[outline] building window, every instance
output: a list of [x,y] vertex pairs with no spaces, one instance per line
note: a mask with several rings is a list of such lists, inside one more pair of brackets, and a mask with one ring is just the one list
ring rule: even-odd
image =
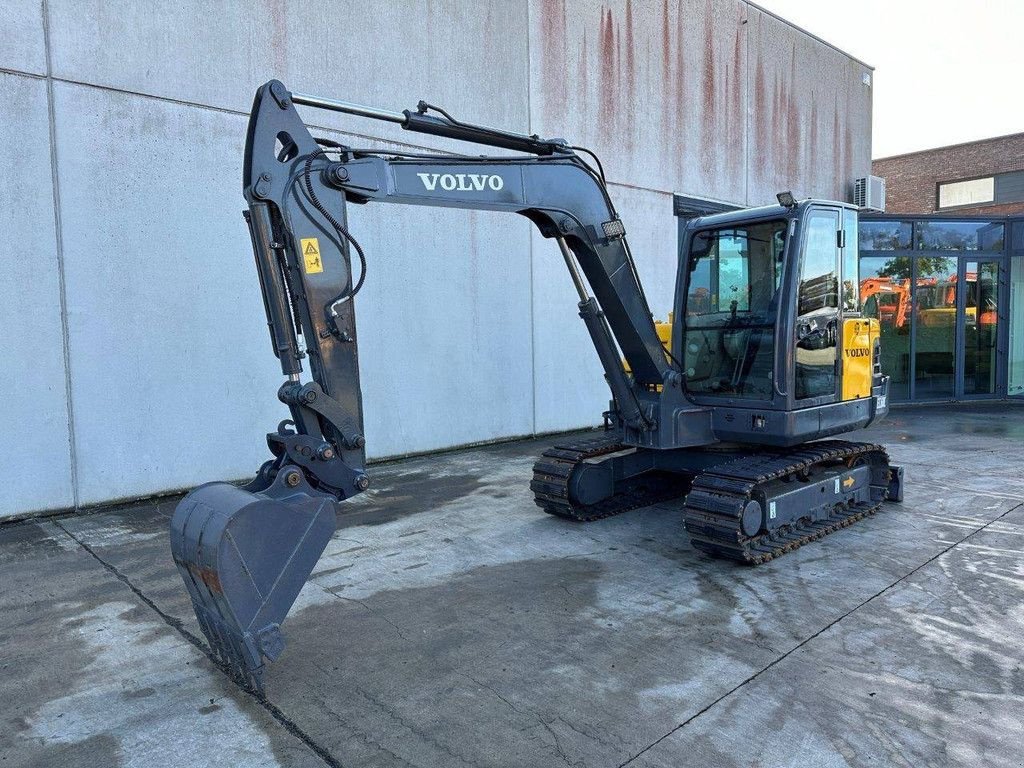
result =
[[859,229],[860,237],[860,249],[866,251],[877,251],[910,250],[912,246],[912,223],[908,221],[893,221],[889,220],[875,221],[861,220]]
[[1002,251],[1004,244],[1004,225],[999,222],[977,221],[965,221],[928,219],[916,222],[915,228],[916,250],[988,251]]
[[995,201],[995,180],[993,176],[979,179],[940,183],[938,187],[938,208],[943,209],[978,204],[991,203]]
[[[893,400],[930,400],[1008,395],[1024,399],[1024,217],[990,220],[933,215],[902,222],[882,217],[861,221],[860,299],[863,315],[879,320],[882,371],[890,377],[890,395]],[[893,246],[906,244],[908,229],[913,233],[913,249]]]

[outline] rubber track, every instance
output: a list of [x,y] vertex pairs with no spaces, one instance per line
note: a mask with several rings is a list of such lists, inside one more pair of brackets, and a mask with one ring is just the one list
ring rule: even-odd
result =
[[825,519],[788,524],[772,531],[749,537],[741,529],[742,511],[759,486],[777,479],[806,472],[816,464],[866,460],[870,463],[883,462],[888,466],[888,457],[883,446],[872,444],[827,440],[806,444],[791,452],[767,452],[735,459],[709,469],[696,477],[684,503],[685,525],[694,547],[708,554],[750,564],[763,563],[836,531],[878,511],[882,503],[859,503],[835,511]]
[[574,469],[588,459],[611,454],[630,447],[620,443],[618,435],[606,435],[601,437],[581,439],[556,445],[544,452],[533,468],[533,478],[530,484],[537,505],[549,514],[580,522],[586,522],[604,518],[661,501],[682,496],[687,488],[680,486],[679,480],[670,476],[644,476],[636,479],[611,497],[591,505],[576,504],[569,499],[568,485]]

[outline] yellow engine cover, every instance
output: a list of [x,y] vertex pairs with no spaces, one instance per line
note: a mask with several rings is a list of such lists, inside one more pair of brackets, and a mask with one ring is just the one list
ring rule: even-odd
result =
[[674,313],[669,311],[667,321],[655,321],[655,325],[659,338],[666,350],[670,350],[672,337],[672,327],[674,320]]
[[871,318],[850,318],[843,321],[842,348],[842,400],[850,400],[870,396],[873,382],[873,351],[880,335],[880,326],[878,320]]
[[[656,331],[661,342],[666,351],[671,352],[672,331],[672,327],[674,320],[674,312],[669,312],[667,321],[656,320],[655,325]],[[627,361],[623,359],[622,364],[626,373],[631,373],[631,369]],[[660,391],[660,384],[658,388]]]

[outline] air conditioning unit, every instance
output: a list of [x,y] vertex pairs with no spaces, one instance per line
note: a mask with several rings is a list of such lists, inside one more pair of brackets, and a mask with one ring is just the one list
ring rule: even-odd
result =
[[864,210],[885,212],[885,179],[877,176],[867,176],[855,180],[853,191],[853,204]]

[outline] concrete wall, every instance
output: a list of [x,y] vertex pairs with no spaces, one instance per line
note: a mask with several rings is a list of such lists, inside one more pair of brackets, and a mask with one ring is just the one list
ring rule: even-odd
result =
[[[462,118],[516,130],[569,137],[601,153],[656,313],[668,311],[675,278],[673,191],[747,205],[770,201],[778,189],[845,199],[850,180],[869,171],[871,90],[862,80],[869,68],[740,0],[404,0],[386,3],[256,2],[144,4],[128,0],[9,0],[0,6],[0,96],[7,107],[0,131],[4,265],[10,288],[2,312],[6,374],[0,388],[0,412],[9,426],[0,517],[88,505],[252,474],[266,455],[262,435],[286,414],[274,396],[281,377],[269,349],[247,233],[239,215],[243,132],[253,89],[273,76],[298,90],[393,108],[411,107],[420,97],[447,106]],[[515,216],[422,209],[358,208],[350,215],[369,256],[369,278],[358,305],[369,452],[380,457],[592,424],[609,397],[557,251]],[[406,147],[451,150],[453,143],[384,129],[377,123],[306,111],[321,134],[364,147],[391,139]]]

